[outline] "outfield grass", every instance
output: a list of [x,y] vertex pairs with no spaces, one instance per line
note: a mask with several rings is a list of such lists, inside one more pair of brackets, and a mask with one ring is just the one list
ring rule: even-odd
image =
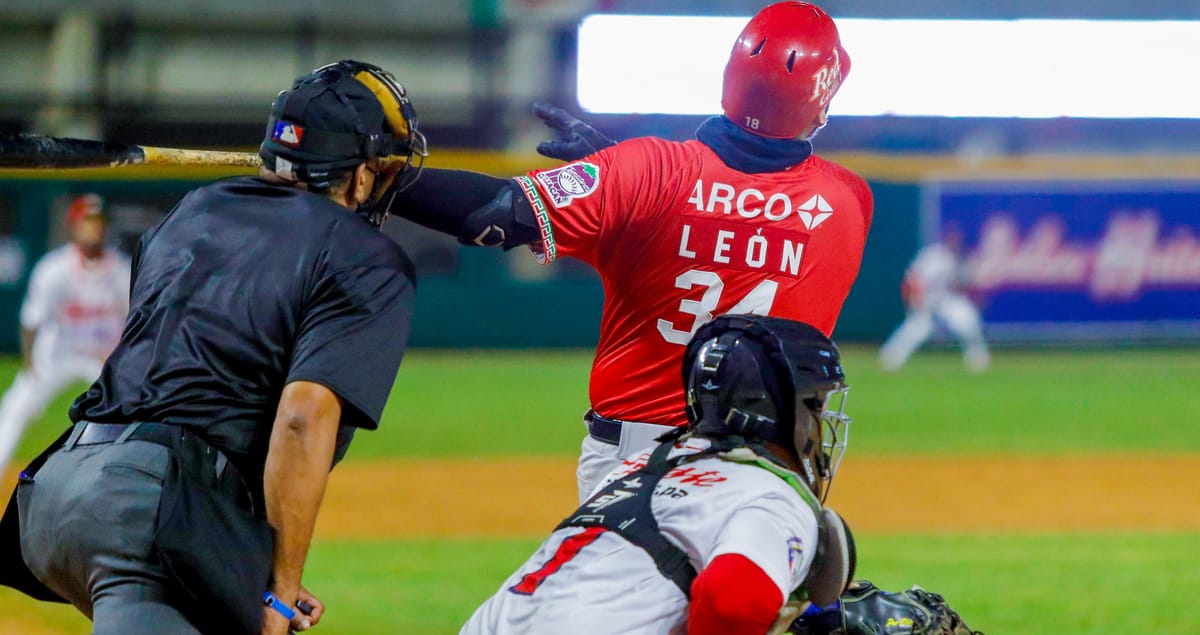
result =
[[[854,454],[970,453],[1056,454],[1066,452],[1190,452],[1200,450],[1200,350],[997,352],[992,369],[981,375],[967,374],[954,351],[921,352],[899,373],[884,374],[878,369],[872,348],[847,346],[843,359],[851,389],[848,410],[855,420],[850,450]],[[582,432],[580,418],[587,405],[586,381],[590,353],[438,352],[414,351],[402,369],[380,431],[360,437],[363,442],[351,452],[356,456],[438,455],[575,454]]]
[[[998,351],[991,370],[977,376],[964,372],[956,351],[921,351],[901,372],[886,374],[879,371],[871,348],[850,346],[844,350],[844,365],[852,388],[848,410],[855,420],[850,450],[854,454],[970,453],[1047,454],[1090,452],[1200,452],[1200,349],[1089,351]],[[583,435],[581,416],[587,407],[588,351],[417,351],[406,356],[379,430],[360,435],[350,452],[350,459],[420,456],[572,455]],[[29,434],[20,454],[28,457],[61,431],[73,393],[61,396]],[[6,386],[17,369],[13,358],[0,358],[0,386]]]

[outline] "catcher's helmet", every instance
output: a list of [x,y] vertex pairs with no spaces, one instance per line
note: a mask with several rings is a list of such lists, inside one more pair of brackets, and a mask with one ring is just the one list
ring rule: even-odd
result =
[[685,349],[683,370],[690,427],[697,435],[715,438],[738,436],[750,444],[766,441],[794,450],[803,476],[812,492],[823,500],[846,445],[850,419],[844,413],[846,390],[838,349],[824,334],[808,324],[779,318],[751,315],[723,315],[700,328]]
[[382,161],[382,174],[395,173],[395,181],[381,178],[372,197],[371,221],[381,224],[388,207],[379,199],[390,186],[398,190],[415,180],[427,151],[425,138],[419,130],[417,117],[406,91],[391,74],[372,64],[351,60],[344,60],[317,69],[297,79],[290,90],[281,91],[274,101],[260,153],[266,167],[283,177],[306,183],[312,189],[319,191],[328,188],[337,175],[375,157]]
[[841,45],[837,28],[830,16],[817,6],[801,1],[785,1],[769,5],[757,13],[744,28],[734,45],[724,73],[722,104],[725,115],[743,129],[762,136],[774,138],[809,137],[821,127],[826,109],[850,69],[850,59]]

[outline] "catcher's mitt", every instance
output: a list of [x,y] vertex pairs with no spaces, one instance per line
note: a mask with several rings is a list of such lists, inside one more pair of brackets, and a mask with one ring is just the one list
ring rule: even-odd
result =
[[969,628],[958,613],[948,605],[942,596],[915,586],[906,591],[891,593],[884,591],[867,581],[857,581],[841,597],[839,607],[806,614],[794,622],[789,632],[798,635],[983,635]]

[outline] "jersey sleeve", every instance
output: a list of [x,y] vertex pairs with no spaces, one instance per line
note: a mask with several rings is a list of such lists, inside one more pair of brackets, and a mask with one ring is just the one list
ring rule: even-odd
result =
[[736,554],[723,554],[712,561],[697,577],[692,585],[688,621],[688,635],[725,635],[729,633],[765,633],[771,629],[785,598],[759,567],[743,556]]
[[605,234],[628,224],[634,214],[653,213],[653,199],[660,189],[655,184],[665,172],[659,139],[640,138],[620,143],[577,161],[550,169],[536,170],[515,179],[532,207],[539,226],[540,240],[530,247],[540,261],[549,263],[561,256],[572,256],[594,265],[601,254]]
[[306,380],[324,385],[340,396],[348,407],[343,408],[342,424],[371,429],[376,428],[395,379],[407,342],[411,326],[415,289],[410,277],[400,265],[377,261],[329,270],[317,279],[302,314],[287,381]]
[[717,542],[706,564],[725,554],[740,554],[758,566],[777,586],[785,598],[803,582],[814,557],[817,543],[816,518],[803,503],[777,493],[754,498],[754,503],[738,509],[731,517],[718,535]]
[[19,317],[21,326],[26,329],[35,330],[46,324],[52,316],[52,305],[55,292],[54,288],[56,271],[50,259],[44,257],[35,264],[31,274],[25,297],[22,304]]

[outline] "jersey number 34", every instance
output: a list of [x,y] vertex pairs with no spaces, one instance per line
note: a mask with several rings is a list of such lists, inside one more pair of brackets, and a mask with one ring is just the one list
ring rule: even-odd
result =
[[[693,316],[693,322],[689,331],[676,329],[674,323],[666,319],[657,319],[657,328],[664,339],[668,342],[685,346],[692,336],[703,324],[712,320],[720,302],[725,283],[716,272],[697,270],[689,270],[679,275],[675,280],[675,287],[687,291],[698,285],[705,288],[700,300],[682,299],[677,311]],[[743,297],[739,302],[726,313],[768,315],[774,301],[778,286],[774,280],[764,280]]]

